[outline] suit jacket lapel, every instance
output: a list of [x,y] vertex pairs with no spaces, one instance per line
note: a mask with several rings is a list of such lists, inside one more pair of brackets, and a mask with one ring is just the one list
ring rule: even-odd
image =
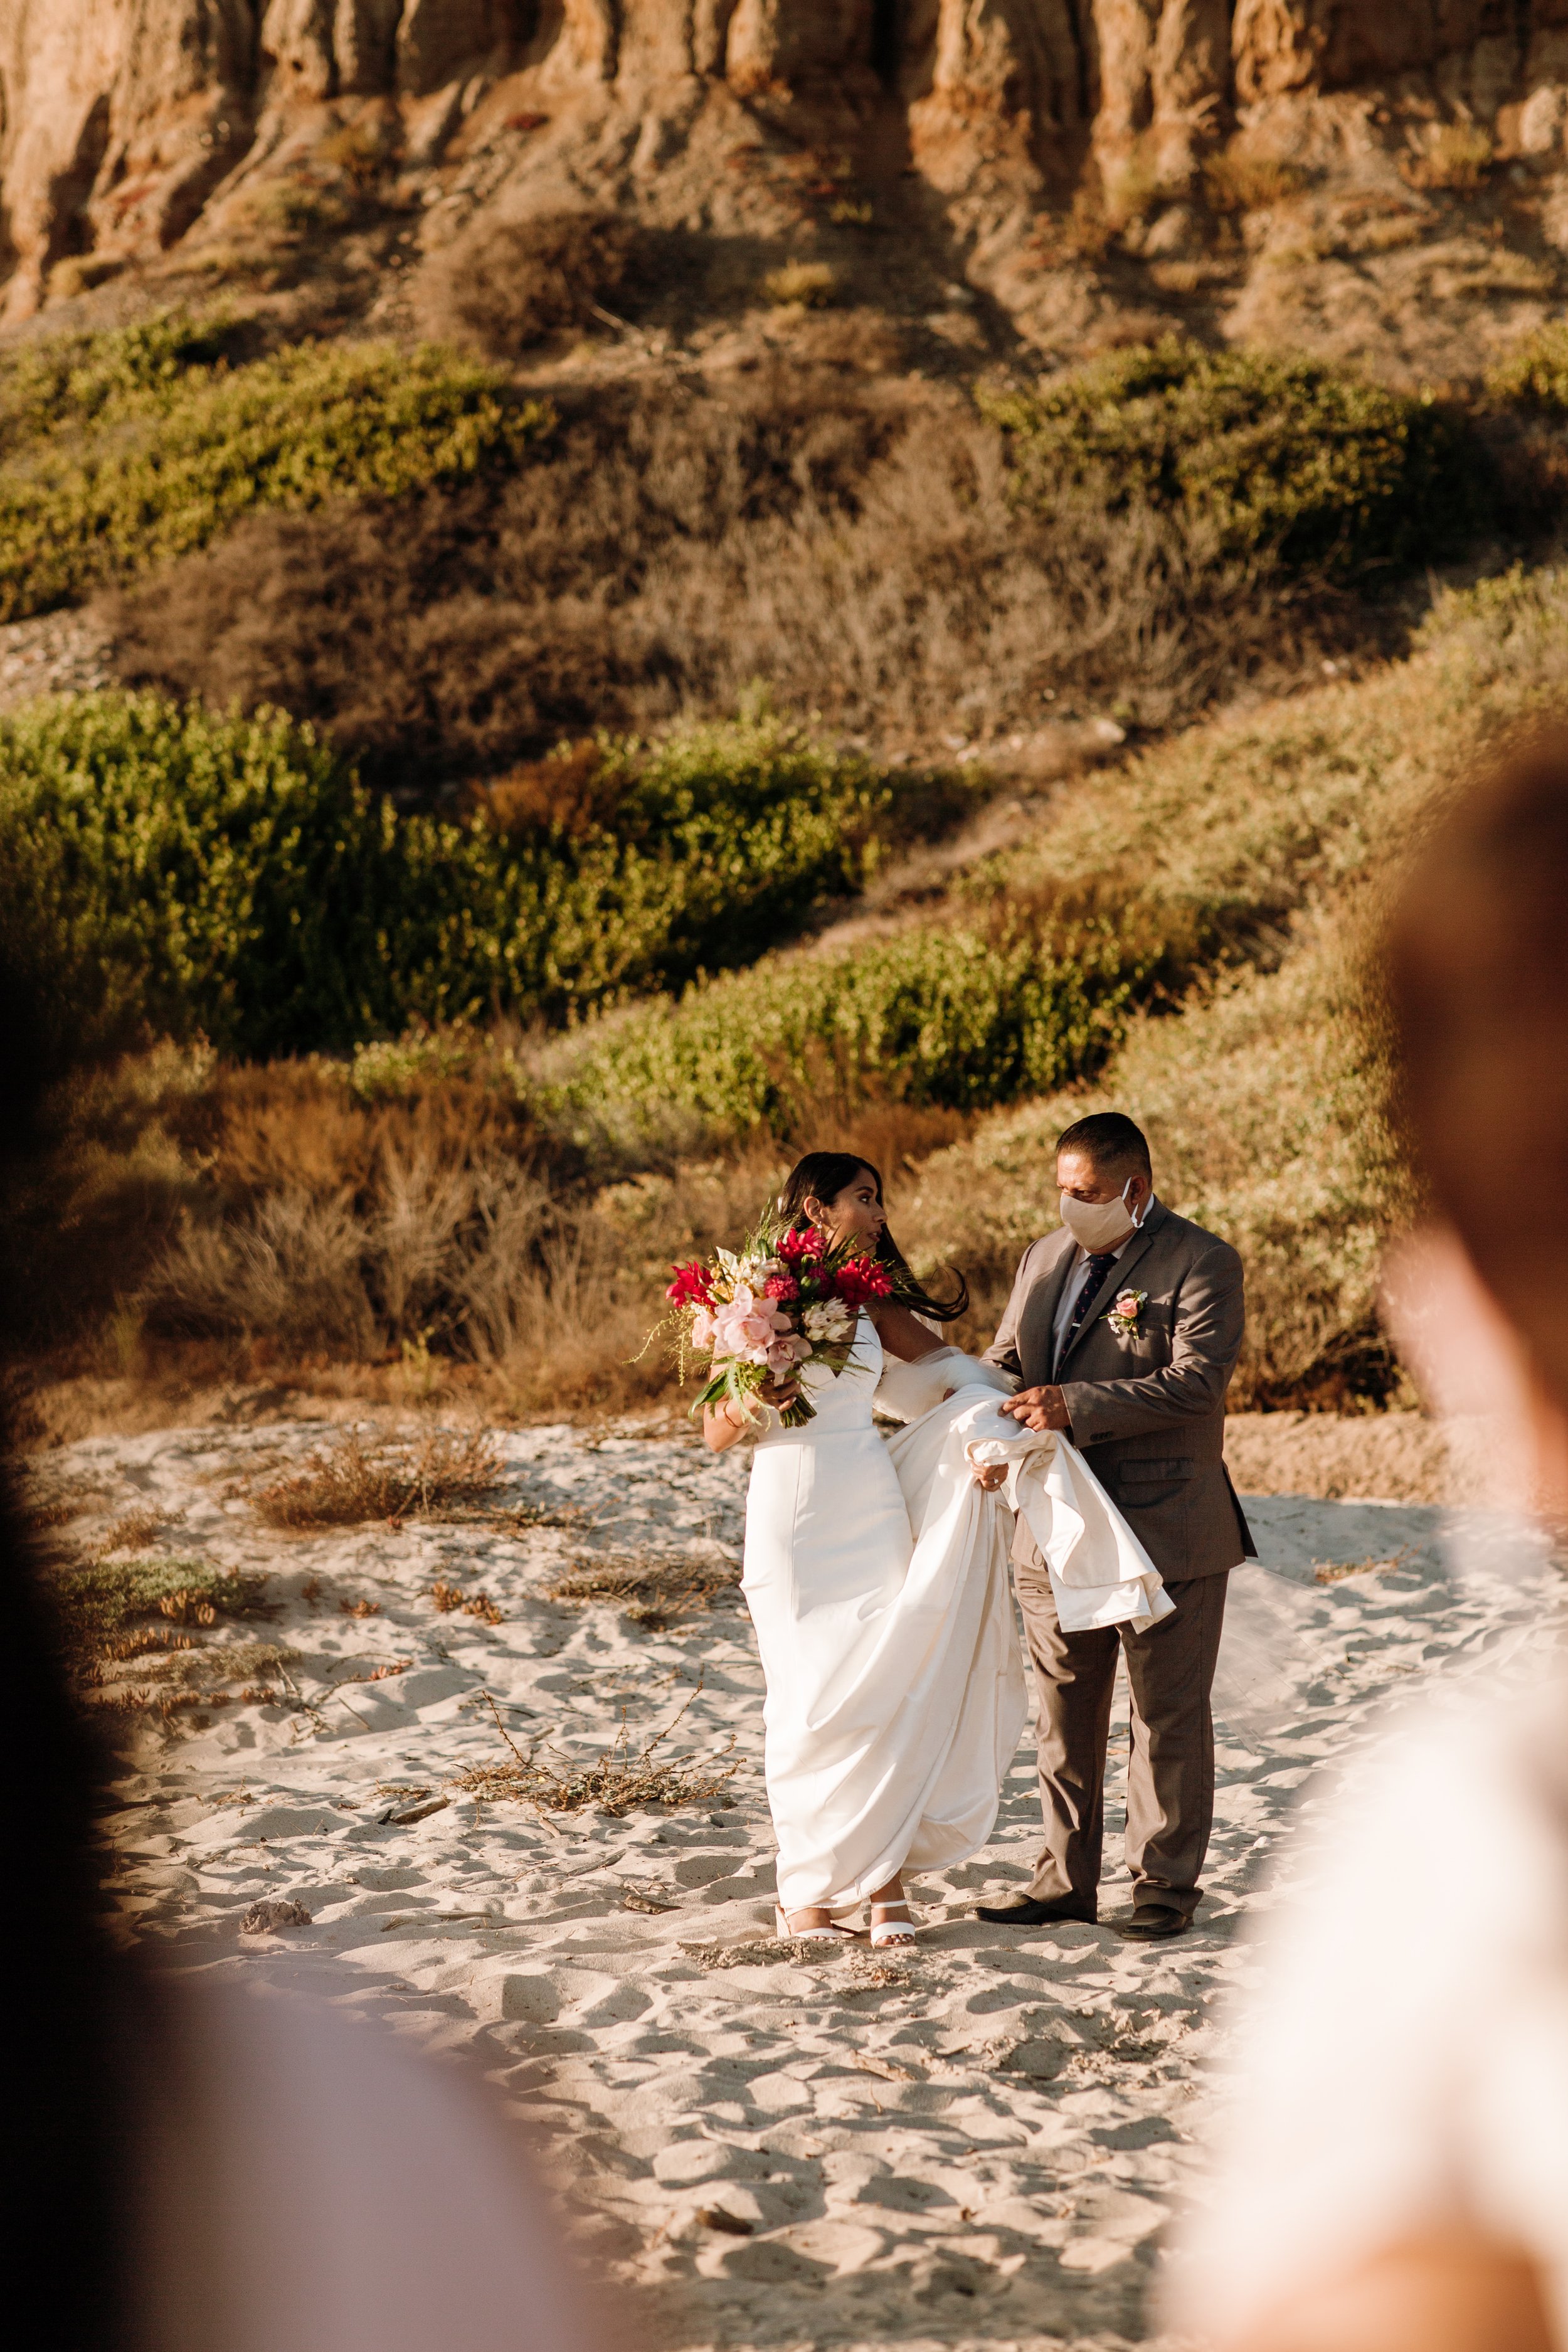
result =
[[1054,1319],[1066,1280],[1077,1256],[1077,1249],[1064,1231],[1061,1240],[1068,1244],[1058,1255],[1054,1264],[1041,1272],[1031,1287],[1020,1315],[1018,1331],[1018,1360],[1024,1364],[1026,1345],[1032,1360],[1044,1365],[1037,1385],[1048,1382],[1054,1377],[1052,1361],[1054,1354]]
[[1152,1244],[1168,1213],[1163,1203],[1155,1203],[1131,1241],[1055,1370],[1053,1378],[1058,1381],[1068,1359],[1074,1355],[1093,1326],[1098,1323],[1121,1291],[1130,1286],[1128,1276]]

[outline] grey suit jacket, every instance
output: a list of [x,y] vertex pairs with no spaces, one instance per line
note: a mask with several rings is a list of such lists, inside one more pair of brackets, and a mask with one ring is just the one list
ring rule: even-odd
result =
[[[1226,1570],[1255,1552],[1253,1541],[1223,1461],[1226,1392],[1240,1349],[1244,1325],[1243,1272],[1239,1255],[1228,1244],[1156,1202],[1130,1243],[1059,1367],[1053,1365],[1055,1313],[1078,1248],[1065,1227],[1034,1243],[1023,1254],[1005,1315],[984,1359],[1032,1386],[1059,1382],[1071,1423],[1071,1436],[1164,1577],[1174,1581]],[[1147,1292],[1133,1333],[1121,1337],[1105,1318],[1119,1295],[1130,1289]]]

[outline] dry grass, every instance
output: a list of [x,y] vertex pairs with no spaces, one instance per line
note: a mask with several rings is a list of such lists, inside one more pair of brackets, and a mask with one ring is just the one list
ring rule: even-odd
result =
[[637,266],[645,240],[631,221],[613,215],[575,209],[521,220],[500,221],[483,215],[446,256],[430,304],[431,324],[438,333],[455,330],[493,357],[509,359],[562,331],[613,322],[612,314],[636,289]]
[[208,1342],[207,1378],[220,1381],[246,1365],[255,1343],[289,1353],[377,1359],[424,1339],[476,1352],[528,1276],[547,1271],[554,1244],[548,1200],[532,1172],[542,1143],[498,1056],[486,1072],[418,1071],[397,1090],[367,1097],[353,1091],[341,1066],[310,1059],[258,1066],[222,1064],[207,1050],[164,1047],[79,1073],[50,1097],[37,1162],[13,1188],[0,1231],[0,1332],[30,1353],[95,1328],[104,1335],[98,1359],[72,1369],[146,1376],[161,1346],[172,1340]]
[[736,1563],[677,1553],[636,1552],[583,1557],[542,1588],[547,1598],[572,1607],[602,1604],[615,1607],[632,1622],[648,1631],[662,1630],[673,1617],[711,1606],[718,1596],[737,1587],[740,1570]]
[[1484,185],[1496,158],[1495,143],[1490,134],[1478,124],[1458,122],[1441,126],[1417,152],[1401,163],[1402,173],[1410,185],[1426,190],[1472,194]]
[[483,1590],[469,1593],[443,1580],[438,1580],[427,1589],[427,1595],[440,1613],[462,1612],[491,1625],[502,1622],[502,1612]]
[[121,1551],[142,1550],[171,1520],[177,1521],[183,1513],[170,1514],[152,1507],[139,1507],[119,1517],[103,1530],[90,1549],[89,1557],[101,1559]]
[[1354,1562],[1318,1562],[1314,1568],[1314,1581],[1320,1585],[1334,1584],[1352,1577],[1398,1570],[1418,1548],[1408,1543],[1392,1557],[1368,1557]]
[[616,1818],[641,1809],[731,1803],[728,1785],[740,1765],[710,1757],[657,1758],[656,1751],[670,1737],[702,1687],[700,1681],[668,1725],[640,1749],[632,1750],[624,1713],[616,1739],[608,1752],[586,1765],[562,1759],[562,1769],[552,1762],[548,1743],[540,1743],[524,1754],[506,1731],[493,1699],[489,1701],[498,1732],[514,1759],[510,1764],[471,1767],[450,1784],[478,1801],[522,1801],[547,1811],[574,1811],[592,1805]]
[[122,676],[222,706],[274,703],[314,722],[386,786],[494,776],[602,725],[645,733],[677,720],[731,714],[761,680],[779,707],[902,746],[953,730],[978,740],[1113,703],[1142,726],[1172,724],[1250,677],[1284,677],[1370,625],[1366,613],[1256,562],[1227,559],[1212,527],[1136,504],[1112,514],[1098,493],[1062,491],[1041,514],[1019,511],[1003,430],[934,389],[868,383],[826,358],[777,362],[707,390],[671,378],[567,414],[550,447],[508,483],[379,505],[342,501],[312,513],[258,515],[210,551],[162,571],[121,597],[112,617]]
[[[51,1147],[0,1237],[0,1307],[42,1380],[68,1372],[75,1382],[39,1394],[34,1425],[58,1444],[100,1428],[168,1428],[234,1411],[239,1387],[274,1412],[287,1392],[395,1407],[444,1401],[490,1417],[632,1410],[668,1397],[662,1365],[639,1352],[672,1257],[726,1241],[752,1220],[795,1150],[797,1136],[756,1139],[723,1159],[686,1164],[679,1118],[658,1150],[659,1171],[605,1186],[574,1150],[545,1146],[516,1097],[515,1041],[504,1034],[372,1056],[379,1076],[359,1093],[341,1066],[308,1060],[241,1067],[165,1047],[71,1082],[51,1108]],[[816,1070],[798,1140],[861,1150],[899,1181],[910,1162],[968,1132],[964,1116],[883,1099],[874,1075]],[[444,1508],[501,1527],[582,1527],[576,1506],[528,1501],[502,1511],[449,1498]]]
[[798,260],[788,262],[766,275],[762,284],[766,301],[779,307],[798,306],[811,310],[828,306],[837,299],[839,290],[838,274],[830,263]]
[[[784,1964],[814,1968],[829,1959],[848,1963],[839,1972],[848,1979],[837,1988],[841,1996],[851,1998],[859,1993],[908,1990],[915,1981],[908,1967],[879,1958],[864,1946],[838,1939],[829,1943],[791,1937],[763,1937],[727,1945],[686,1945],[681,1948],[706,1972],[721,1971],[737,1968],[771,1967]],[[874,2055],[862,2054],[855,2058],[854,2064],[893,2080],[917,2080],[910,2069]]]
[[156,1711],[167,1715],[194,1708],[272,1702],[283,1696],[298,1654],[279,1644],[257,1640],[174,1648],[155,1660],[142,1656],[136,1680],[110,1683],[106,1675],[98,1677],[102,1703],[126,1714]]
[[1300,194],[1308,183],[1301,168],[1284,160],[1257,156],[1228,148],[1205,159],[1203,169],[1204,190],[1213,209],[1223,214],[1247,214],[1275,206]]
[[68,1524],[84,1514],[90,1506],[83,1501],[62,1498],[35,1504],[26,1508],[22,1515],[22,1524],[28,1531],[42,1532]]
[[330,1447],[313,1454],[300,1469],[253,1491],[251,1498],[258,1514],[269,1525],[288,1528],[436,1517],[447,1506],[471,1504],[504,1484],[509,1475],[492,1439],[483,1432],[433,1430],[416,1444],[382,1441],[352,1430]]

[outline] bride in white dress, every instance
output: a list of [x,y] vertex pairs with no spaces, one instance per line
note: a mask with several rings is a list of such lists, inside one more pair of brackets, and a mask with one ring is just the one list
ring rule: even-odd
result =
[[[862,1309],[850,1360],[837,1376],[816,1362],[763,1393],[778,1409],[804,1391],[816,1412],[803,1427],[784,1427],[775,1410],[757,1443],[748,1501],[742,1589],[755,1625],[766,1682],[765,1772],[778,1845],[779,1932],[821,1940],[856,1932],[849,1922],[868,1901],[873,1944],[910,1944],[916,1934],[900,1874],[952,1865],[985,1844],[1027,1710],[1007,1573],[1013,1519],[996,1492],[1005,1469],[973,1470],[966,1447],[978,1435],[1016,1453],[1020,1431],[994,1410],[1013,1384],[1003,1374],[943,1345],[917,1315],[948,1322],[965,1309],[967,1293],[946,1304],[922,1292],[889,1237],[877,1171],[849,1154],[811,1153],[794,1170],[780,1205],[789,1225],[817,1227],[831,1244],[858,1238],[896,1274],[901,1297]],[[739,1412],[726,1402],[705,1412],[705,1439],[718,1452],[748,1433]],[[884,1402],[906,1425],[886,1444],[873,1427],[872,1401],[881,1382]]]

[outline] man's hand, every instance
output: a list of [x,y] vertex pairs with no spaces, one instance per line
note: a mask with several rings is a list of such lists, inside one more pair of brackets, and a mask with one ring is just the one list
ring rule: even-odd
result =
[[1005,1484],[1008,1474],[1008,1465],[1005,1463],[972,1469],[972,1475],[975,1482],[984,1491],[990,1492],[997,1490]]
[[1021,1390],[1000,1406],[1002,1412],[1017,1419],[1032,1431],[1054,1430],[1066,1433],[1071,1426],[1060,1387],[1057,1386],[1042,1386]]

